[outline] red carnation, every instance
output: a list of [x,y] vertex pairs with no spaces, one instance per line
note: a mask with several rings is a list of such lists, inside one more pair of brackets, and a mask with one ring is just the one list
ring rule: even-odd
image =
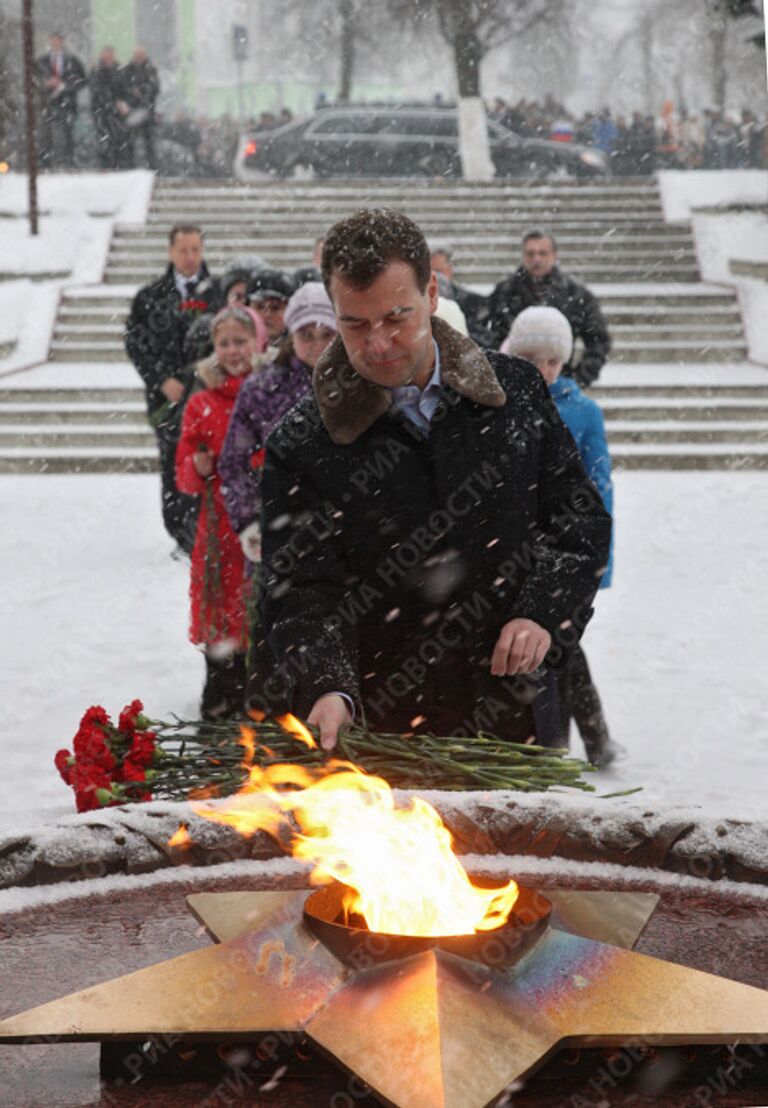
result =
[[[107,793],[112,794],[113,784],[107,772],[95,765],[82,765],[78,762],[72,772],[72,783],[75,789],[77,810],[80,812],[93,810],[103,806],[97,794],[98,790],[103,790]],[[116,798],[111,804],[120,803]]]
[[74,753],[78,763],[86,765],[91,764],[108,772],[115,768],[115,759],[106,743],[105,735],[99,726],[85,726],[81,725],[73,741]]
[[131,703],[124,708],[120,714],[118,726],[119,730],[129,735],[133,735],[137,726],[137,717],[143,712],[143,704],[139,699],[134,699]]
[[136,764],[146,767],[150,766],[154,760],[155,750],[155,736],[153,732],[136,732],[129,752],[126,761],[129,759]]
[[123,782],[144,782],[146,777],[145,766],[132,761],[126,758],[121,768],[121,775]]
[[80,722],[80,726],[83,727],[93,723],[100,724],[107,726],[110,722],[109,717],[105,709],[100,706],[92,706],[84,714]]
[[72,784],[72,768],[75,764],[75,760],[69,751],[65,749],[61,749],[56,754],[54,759],[56,767],[67,786]]

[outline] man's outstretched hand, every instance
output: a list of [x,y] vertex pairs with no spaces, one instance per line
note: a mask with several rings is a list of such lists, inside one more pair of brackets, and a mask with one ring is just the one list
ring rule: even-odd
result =
[[493,652],[491,663],[491,673],[495,676],[507,676],[530,673],[536,670],[544,659],[551,645],[551,635],[534,621],[523,618],[517,618],[510,621],[503,626]]
[[340,728],[346,726],[352,722],[352,715],[347,701],[341,696],[337,694],[326,694],[318,699],[315,703],[307,718],[307,723],[319,728],[321,747],[325,750],[331,751],[336,745]]

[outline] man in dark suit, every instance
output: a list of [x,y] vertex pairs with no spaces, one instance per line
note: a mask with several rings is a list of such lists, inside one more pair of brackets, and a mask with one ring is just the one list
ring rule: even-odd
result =
[[[36,74],[41,102],[39,137],[39,159],[41,168],[54,168],[57,161],[65,168],[72,168],[74,164],[74,149],[73,128],[77,110],[77,93],[86,83],[85,71],[81,62],[76,56],[65,51],[63,36],[56,31],[49,36],[49,50],[38,58],[36,64]],[[61,158],[56,157],[57,146],[61,147]]]
[[147,167],[151,169],[157,168],[154,140],[155,130],[155,106],[160,86],[156,68],[151,62],[144,47],[138,45],[133,52],[132,59],[124,68],[122,73],[126,99],[131,110],[126,120],[131,148],[131,162],[135,165],[135,140],[140,137],[144,145],[144,154]]
[[169,263],[164,276],[139,290],[134,299],[126,327],[125,346],[145,385],[149,420],[156,433],[161,465],[163,519],[167,531],[185,553],[190,553],[193,545],[198,508],[197,499],[180,493],[175,482],[175,452],[180,432],[183,404],[192,382],[190,364],[195,358],[185,342],[194,322],[203,314],[215,311],[222,305],[218,282],[212,278],[203,259],[203,235],[200,227],[190,224],[175,224],[169,233]]
[[121,169],[132,168],[132,148],[127,123],[130,107],[127,101],[123,72],[117,61],[113,47],[105,46],[100,53],[98,63],[90,72],[91,108],[97,137],[99,164],[103,169]]

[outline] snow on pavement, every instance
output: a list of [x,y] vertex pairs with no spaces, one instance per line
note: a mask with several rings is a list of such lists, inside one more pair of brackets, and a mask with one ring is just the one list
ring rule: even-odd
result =
[[[628,748],[628,758],[615,770],[592,778],[602,791],[643,784],[647,802],[701,806],[708,815],[766,816],[765,783],[768,778],[766,637],[768,626],[768,548],[764,508],[768,500],[768,473],[622,472],[616,476],[617,542],[615,586],[600,594],[585,644],[614,736]],[[3,665],[0,680],[0,826],[12,831],[73,811],[71,795],[58,778],[51,759],[58,748],[69,744],[83,710],[100,702],[113,714],[137,696],[154,716],[195,715],[203,677],[203,660],[187,640],[187,567],[169,558],[170,544],[161,527],[157,476],[0,476],[0,561],[2,565]]]

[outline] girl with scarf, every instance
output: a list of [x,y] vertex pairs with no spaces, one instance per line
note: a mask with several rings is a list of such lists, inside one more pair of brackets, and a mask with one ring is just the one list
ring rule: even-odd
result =
[[244,560],[240,542],[231,527],[224,507],[218,461],[238,394],[255,365],[261,338],[251,311],[233,305],[220,310],[210,324],[215,356],[197,366],[205,388],[190,395],[184,412],[181,435],[176,452],[176,482],[182,492],[201,498],[201,508],[191,562],[190,598],[191,602],[190,640],[205,650],[206,677],[201,706],[202,718],[212,720],[232,716],[242,711],[245,676],[245,655],[247,636],[246,610],[243,592]]

